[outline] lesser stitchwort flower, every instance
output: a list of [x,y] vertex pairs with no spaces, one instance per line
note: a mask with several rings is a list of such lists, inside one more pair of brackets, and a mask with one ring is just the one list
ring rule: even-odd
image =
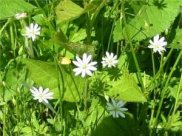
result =
[[118,62],[117,57],[118,56],[113,54],[115,53],[112,53],[106,52],[106,56],[104,57],[102,57],[102,62],[101,62],[104,68],[105,67],[109,67],[107,68],[115,67]]
[[85,77],[87,75],[91,76],[93,71],[95,71],[98,69],[94,66],[98,63],[94,61],[93,62],[91,61],[92,57],[91,55],[87,55],[85,52],[82,57],[82,59],[80,59],[77,55],[76,57],[76,61],[73,61],[73,63],[78,67],[73,69],[73,70],[75,73],[75,75],[77,75],[81,74],[81,77]]
[[40,30],[41,28],[37,25],[39,24],[35,24],[31,23],[27,28],[26,26],[26,31],[24,35],[25,37],[30,38],[33,40],[31,41],[35,41],[35,39],[36,39],[39,34],[40,36]]
[[119,118],[120,115],[121,117],[125,118],[125,116],[123,112],[127,111],[128,109],[127,108],[123,108],[123,107],[125,103],[126,102],[120,101],[116,101],[113,99],[111,99],[111,102],[107,102],[107,110],[109,111],[110,115],[111,115],[115,118]]
[[27,13],[23,12],[24,13],[19,13],[15,14],[15,18],[18,20],[22,19],[26,17],[27,17]]
[[40,86],[38,89],[34,87],[33,86],[30,90],[33,96],[34,101],[35,100],[38,100],[41,104],[41,102],[45,103],[43,102],[48,103],[48,100],[53,99],[53,92],[50,92],[50,90],[48,88],[44,89]]
[[151,40],[149,41],[150,45],[147,47],[153,49],[153,52],[156,53],[157,52],[161,55],[163,51],[166,51],[165,47],[167,44],[167,42],[166,42],[164,37],[161,37],[160,39],[159,35],[155,35],[157,36],[154,36],[153,41]]

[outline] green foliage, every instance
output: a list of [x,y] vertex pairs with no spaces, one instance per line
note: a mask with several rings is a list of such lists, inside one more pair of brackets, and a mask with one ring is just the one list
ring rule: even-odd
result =
[[[121,22],[118,20],[116,23],[115,29],[114,32],[114,41],[116,42],[127,37],[129,37],[135,40],[136,40],[140,41],[149,37],[151,37],[164,31],[169,28],[169,27],[174,20],[176,16],[177,16],[179,12],[180,2],[179,0],[171,1],[172,0],[159,1],[155,0],[153,1],[149,1],[146,5],[142,4],[140,10],[136,13],[135,14],[136,16],[130,21],[128,21],[126,26],[123,27],[123,31],[121,28]],[[133,3],[136,4],[138,3]]]
[[105,93],[108,94],[110,96],[117,96],[116,98],[123,100],[127,102],[146,102],[146,99],[139,88],[134,78],[130,75],[124,73],[117,81],[110,81],[109,84],[110,85],[113,87],[107,92]]
[[181,29],[177,29],[175,37],[172,42],[170,47],[177,49],[182,49],[182,38],[181,40],[182,30]]
[[[81,0],[77,1],[73,0],[0,0],[0,110],[0,135],[18,135],[34,136],[38,135],[55,136],[136,136],[152,136],[156,135],[161,136],[178,136],[182,135],[182,119],[181,115],[182,93],[182,47],[181,34],[182,36],[181,4],[181,0]],[[97,61],[96,70],[91,76],[82,77],[80,75],[76,76],[73,70],[76,67],[73,62],[76,56],[80,57],[85,53],[92,55],[91,61]],[[54,93],[53,100],[41,103],[35,99],[30,90],[33,86],[37,88],[41,86],[45,89],[48,88]],[[161,55],[147,47],[151,38],[158,34],[167,41],[167,45]],[[118,64],[114,67],[103,67],[102,61],[107,51],[117,56]],[[40,35],[37,33],[35,41],[24,35],[31,23],[40,25]],[[28,17],[15,20],[15,14],[26,12]],[[112,114],[121,114],[122,108],[129,109],[122,113],[126,116],[117,118]],[[112,63],[112,59],[108,57],[108,63]],[[30,32],[30,37],[37,32]],[[36,94],[41,99],[43,95]],[[86,65],[81,65],[84,70]],[[121,101],[126,102],[123,106]]]
[[62,1],[57,5],[56,10],[57,22],[58,24],[66,21],[70,21],[78,17],[82,14],[84,13],[84,9],[79,6],[70,0],[64,0]]
[[[58,66],[57,66],[53,63],[46,62],[35,60],[26,59],[24,61],[26,64],[28,68],[31,73],[30,74],[31,77],[38,86],[41,86],[49,88],[54,92],[54,98],[62,99],[67,101],[74,102],[78,101],[80,99],[83,89],[84,83],[82,78],[80,77],[76,77],[71,74],[72,72],[69,67],[65,66],[65,67],[61,65],[60,67]],[[58,72],[58,70],[60,68],[60,77]],[[64,87],[59,89],[59,85]]]
[[35,7],[32,5],[28,3],[23,0],[0,0],[0,9],[1,13],[0,16],[0,20],[5,19],[9,17],[11,17],[18,13],[27,12],[28,12],[32,11]]
[[110,135],[117,136],[136,136],[138,135],[137,128],[138,126],[134,119],[132,115],[127,115],[127,117],[123,119],[114,119],[110,117],[108,117],[104,118],[100,124],[99,124],[97,128],[92,134],[92,135],[99,136],[112,136]]

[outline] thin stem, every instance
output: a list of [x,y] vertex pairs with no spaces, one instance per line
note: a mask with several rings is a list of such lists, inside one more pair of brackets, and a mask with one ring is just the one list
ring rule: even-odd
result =
[[[127,28],[125,27],[126,36],[125,38],[128,42],[130,46],[132,54],[134,61],[137,71],[137,77],[141,85],[142,92],[145,92],[145,88],[143,83],[142,78],[140,71],[141,71],[139,66],[137,58],[135,54],[134,47],[133,47],[131,39],[127,31]],[[125,4],[125,0],[123,0],[122,7],[123,16],[124,24],[126,27],[127,24],[125,14],[125,6],[124,8]]]
[[154,126],[156,126],[159,116],[162,106],[165,95],[166,89],[167,91],[168,84],[174,71],[175,71],[177,65],[181,58],[182,52],[181,50],[180,52],[174,64],[174,65],[171,70],[168,77],[164,87],[162,90],[161,94],[161,98],[157,112],[156,117],[154,122]]
[[165,65],[169,59],[172,54],[172,53],[174,49],[175,48],[171,48],[171,49],[168,54],[167,56],[161,65],[159,69],[153,78],[151,82],[148,87],[150,87],[153,83],[153,81],[154,83],[159,76],[160,76],[161,72],[163,69]]
[[111,32],[109,38],[107,49],[107,51],[109,51],[111,43],[111,40],[114,28],[114,22],[112,25]]
[[91,23],[91,26],[93,26],[93,22],[94,23],[97,16],[102,8],[103,6],[104,8],[104,6],[107,1],[108,0],[103,0],[102,2],[96,10],[94,15],[90,23]]
[[6,102],[3,107],[3,136],[6,136]]
[[0,30],[0,35],[2,35],[3,30],[6,28],[9,23],[10,23],[11,19],[9,18],[8,20],[3,26]]
[[84,93],[84,107],[85,113],[87,111],[87,107],[88,93],[88,79],[87,76],[85,80]]
[[156,71],[155,68],[155,64],[154,55],[152,51],[151,52],[152,63],[153,75],[155,76]]
[[181,75],[180,82],[178,88],[177,94],[175,102],[174,109],[172,115],[173,117],[175,112],[176,112],[179,98],[180,94],[181,87],[182,83],[182,73]]
[[[153,122],[154,115],[155,109],[155,100],[156,98],[155,97],[156,93],[156,89],[154,89],[154,94],[152,106],[151,113],[150,121],[149,126],[151,127]],[[156,72],[155,68],[155,64],[154,55],[152,51],[151,52],[152,65],[153,69],[153,75],[154,77]],[[150,128],[150,134],[151,136],[152,132]]]
[[182,81],[182,75],[181,73],[180,81],[177,91],[176,98],[175,96],[175,101],[174,108],[168,123],[167,125],[167,129],[171,127],[172,119],[173,121],[177,108],[178,108],[179,100],[180,93]]

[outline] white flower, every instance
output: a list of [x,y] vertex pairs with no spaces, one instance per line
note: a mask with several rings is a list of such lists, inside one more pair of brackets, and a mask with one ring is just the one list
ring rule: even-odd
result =
[[163,51],[166,51],[165,47],[167,44],[167,42],[166,42],[164,37],[161,37],[160,39],[159,35],[155,35],[157,36],[154,36],[153,41],[151,40],[149,41],[150,45],[147,47],[153,49],[154,52],[157,52],[161,55]]
[[123,107],[125,103],[122,101],[118,101],[118,102],[113,99],[111,99],[111,103],[109,102],[107,102],[107,110],[109,111],[110,115],[111,115],[115,118],[119,118],[120,115],[121,117],[125,118],[125,116],[123,112],[127,111],[129,109],[125,108],[121,108]]
[[24,13],[19,13],[15,14],[15,18],[18,20],[22,19],[26,17],[27,17],[27,13],[23,12]]
[[39,34],[40,36],[40,30],[41,28],[37,25],[39,24],[35,24],[31,23],[28,28],[27,26],[26,29],[26,33],[23,35],[27,37],[27,38],[31,38],[33,42],[34,41],[35,41],[36,38]]
[[76,57],[76,61],[73,61],[73,63],[78,67],[73,69],[73,70],[75,73],[75,75],[77,75],[81,74],[81,77],[85,77],[87,75],[91,76],[92,75],[92,71],[96,71],[98,69],[94,66],[98,63],[94,61],[94,62],[91,61],[92,57],[91,55],[87,55],[85,52],[82,57],[82,61],[77,55]]
[[48,103],[49,98],[50,99],[53,99],[53,92],[50,92],[50,90],[48,88],[44,89],[40,86],[38,89],[34,87],[33,86],[30,90],[33,96],[34,101],[35,100],[37,100],[41,103],[42,102]]
[[106,66],[110,68],[113,67],[115,67],[118,62],[117,57],[117,55],[115,55],[112,53],[106,52],[106,56],[104,57],[102,57],[102,62],[101,62],[103,66],[103,67],[107,67]]

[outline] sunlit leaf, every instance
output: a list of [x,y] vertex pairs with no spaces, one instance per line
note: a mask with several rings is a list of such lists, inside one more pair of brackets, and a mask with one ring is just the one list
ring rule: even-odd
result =
[[65,1],[61,1],[57,6],[56,9],[55,13],[56,11],[57,22],[58,24],[66,21],[70,21],[80,16],[80,15],[84,13],[84,9],[82,8],[81,7],[70,0],[63,0]]
[[28,12],[35,8],[34,6],[28,3],[23,0],[0,0],[0,20],[5,19],[9,17],[11,17],[18,13],[27,12]]
[[[70,71],[69,67],[65,66],[66,67],[61,66],[61,74],[59,78],[58,70],[57,66],[53,63],[51,63],[35,60],[26,59],[24,61],[26,64],[30,72],[30,76],[38,86],[48,87],[49,88],[54,92],[54,98],[63,98],[64,100],[73,102],[78,101],[83,90],[84,83],[82,78],[73,76],[72,73],[72,71]],[[60,90],[58,89],[58,85],[61,85]],[[61,87],[65,86],[64,87],[64,88]]]
[[176,34],[172,42],[170,47],[172,47],[176,49],[182,49],[182,29],[177,29]]
[[125,74],[121,76],[117,81],[113,81],[109,83],[112,87],[109,91],[106,92],[106,94],[112,97],[117,96],[116,98],[129,102],[145,102],[146,100],[146,99],[139,88],[136,82],[132,76],[128,74]]
[[143,5],[140,6],[142,7],[136,15],[132,20],[127,22],[127,25],[122,29],[123,30],[119,29],[121,24],[120,23],[116,23],[115,29],[114,32],[114,38],[115,42],[116,42],[127,37],[129,37],[136,40],[142,40],[146,38],[151,37],[162,32],[168,28],[174,20],[178,14],[179,13],[180,1],[178,0],[162,0],[158,2],[157,0],[153,0],[155,1],[150,1],[149,4]]

